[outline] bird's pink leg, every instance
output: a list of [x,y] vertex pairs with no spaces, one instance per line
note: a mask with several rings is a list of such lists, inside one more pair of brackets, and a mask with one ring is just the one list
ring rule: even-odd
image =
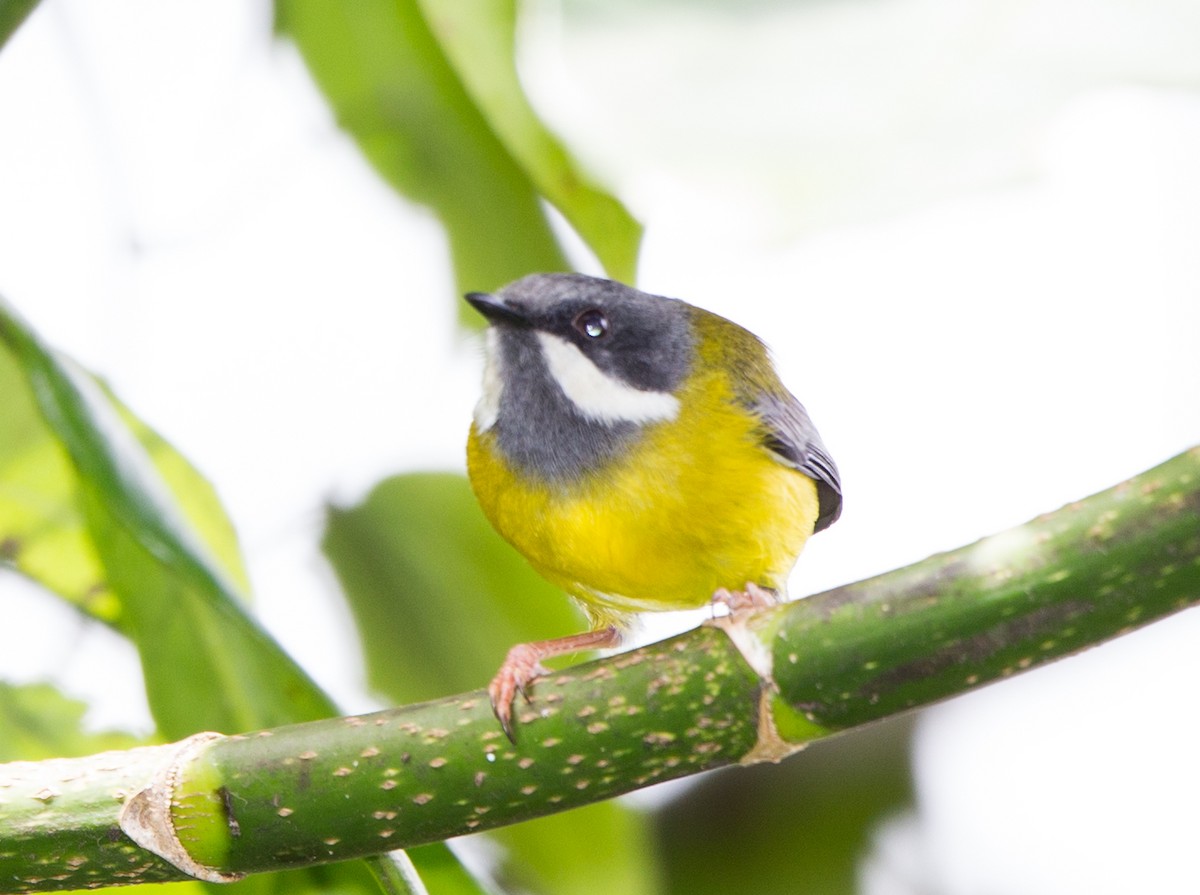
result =
[[512,704],[518,692],[524,697],[527,685],[537,677],[548,673],[541,663],[543,659],[590,649],[613,648],[621,643],[621,632],[614,626],[610,626],[579,634],[554,639],[518,644],[511,648],[488,688],[493,710],[508,738],[515,743],[515,736],[512,721]]

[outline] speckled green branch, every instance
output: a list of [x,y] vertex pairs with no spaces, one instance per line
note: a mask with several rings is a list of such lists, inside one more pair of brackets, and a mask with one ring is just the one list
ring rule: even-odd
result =
[[517,745],[504,738],[481,692],[359,717],[297,725],[241,736],[199,736],[183,744],[78,760],[0,766],[0,877],[7,891],[40,891],[184,877],[183,869],[210,879],[358,856],[512,823],[719,766],[780,757],[813,739],[950,696],[1107,640],[1200,601],[1200,449],[1194,449],[1124,484],[957,551],[745,619],[704,627],[679,637],[539,680],[520,712]]

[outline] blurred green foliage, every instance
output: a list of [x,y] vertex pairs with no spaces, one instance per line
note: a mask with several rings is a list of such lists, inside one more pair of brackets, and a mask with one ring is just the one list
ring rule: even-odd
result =
[[143,744],[135,737],[118,731],[87,733],[81,724],[87,708],[85,703],[65,696],[52,686],[42,683],[17,686],[0,681],[0,732],[0,762],[60,757],[73,757],[111,750],[131,748]]
[[[62,545],[54,553],[67,567],[93,563],[94,588],[110,591],[122,631],[139,649],[150,707],[162,739],[178,739],[202,730],[237,732],[330,716],[336,711],[331,701],[248,614],[234,579],[243,576],[240,554],[229,552],[228,523],[208,485],[166,442],[154,435],[80,369],[48,348],[5,303],[0,306],[0,388],[17,410],[2,444],[14,446],[15,465],[0,453],[0,494],[11,498],[0,506],[0,537],[6,562],[29,575],[19,562],[26,544],[45,538]],[[236,885],[246,891],[266,891],[283,884],[288,891],[368,891],[395,881],[395,870],[385,858],[372,861],[374,879],[361,862],[248,879]],[[28,720],[20,736],[14,731],[0,748],[14,755],[50,738],[46,731],[31,738]],[[45,698],[43,724],[64,718],[61,704]],[[51,574],[33,579],[54,592],[60,580]],[[468,881],[445,891],[476,895],[477,889]],[[30,447],[48,459],[28,470]],[[30,482],[42,487],[30,496]]]
[[355,618],[372,687],[398,703],[420,701],[479,687],[498,667],[508,648],[518,641],[563,636],[580,628],[584,621],[559,590],[540,577],[487,523],[464,476],[451,474],[409,474],[381,481],[358,507],[329,509],[323,546],[339,578]]
[[[379,484],[358,507],[330,509],[323,545],[349,601],[363,646],[371,685],[396,703],[415,702],[479,687],[496,671],[508,648],[519,641],[560,636],[581,629],[584,620],[560,591],[541,578],[489,525],[463,476],[450,474],[414,474],[392,477]],[[516,891],[578,895],[655,893],[656,868],[649,848],[650,830],[645,817],[618,804],[607,802],[488,834],[505,848],[496,874]]]
[[404,196],[433,210],[447,231],[459,291],[488,291],[531,272],[569,269],[569,264],[553,232],[542,202],[548,202],[558,209],[615,278],[633,280],[641,228],[614,198],[592,185],[559,142],[538,120],[518,83],[515,62],[516,0],[366,0],[339,4],[308,0],[277,0],[276,28],[295,42],[339,122],[386,181]]
[[830,740],[816,742],[800,754],[778,765],[767,764],[710,774],[657,813],[658,844],[669,895],[709,895],[750,890],[757,895],[843,895],[857,891],[859,864],[872,845],[872,834],[881,821],[904,812],[914,801],[908,758],[913,716],[903,716]]
[[[204,729],[232,732],[328,716],[334,706],[246,612],[234,577],[245,578],[229,540],[205,541],[203,531],[228,531],[228,523],[212,496],[210,486],[178,456],[160,468],[135,434],[146,427],[129,428],[122,409],[88,377],[44,346],[13,312],[0,305],[0,348],[10,359],[0,367],[11,374],[3,390],[23,407],[32,399],[41,421],[23,418],[34,434],[12,440],[44,450],[55,461],[44,465],[55,475],[6,477],[0,493],[16,493],[23,530],[6,526],[0,532],[18,566],[29,534],[53,537],[58,526],[82,527],[84,537],[69,541],[76,551],[56,550],[56,558],[67,566],[96,562],[94,590],[105,586],[116,600],[120,629],[137,644],[142,661],[151,709],[162,735],[173,740]],[[214,513],[221,520],[197,529],[188,518]],[[154,436],[148,442],[162,455],[175,453],[165,442]],[[45,494],[30,495],[21,487],[34,480],[45,486]],[[58,578],[48,575],[34,580],[57,592]],[[183,511],[197,492],[203,496],[190,512]]]
[[38,0],[0,0],[0,49],[4,46],[8,39],[37,5]]

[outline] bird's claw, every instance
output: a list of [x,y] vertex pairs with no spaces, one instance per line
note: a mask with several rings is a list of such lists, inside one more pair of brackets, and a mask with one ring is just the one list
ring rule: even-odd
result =
[[516,744],[512,712],[512,704],[518,692],[529,702],[527,687],[533,680],[548,673],[541,663],[542,659],[590,649],[616,647],[621,641],[620,631],[612,624],[586,632],[557,639],[518,644],[510,649],[504,661],[489,685],[488,690],[494,713],[509,740]]
[[714,606],[725,606],[731,614],[772,607],[779,603],[778,595],[774,591],[751,582],[747,582],[744,590],[732,591],[722,587],[717,589],[713,594],[711,601]]
[[530,699],[527,688],[534,679],[548,673],[540,662],[540,656],[531,644],[519,644],[510,649],[504,661],[488,686],[488,692],[494,713],[508,739],[515,744],[515,729],[513,723],[513,703],[518,693],[528,703]]

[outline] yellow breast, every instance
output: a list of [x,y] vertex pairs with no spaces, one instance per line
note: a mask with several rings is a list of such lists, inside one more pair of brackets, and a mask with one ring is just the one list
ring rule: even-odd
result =
[[493,525],[540,573],[580,600],[598,624],[628,612],[698,607],[708,601],[716,588],[741,589],[748,582],[781,590],[819,515],[815,482],[774,460],[757,439],[754,418],[734,401],[722,372],[694,376],[680,395],[682,408],[676,420],[648,425],[627,455],[594,470],[572,486],[553,488],[523,476],[508,465],[496,449],[494,433],[470,430],[467,467],[481,506]]

